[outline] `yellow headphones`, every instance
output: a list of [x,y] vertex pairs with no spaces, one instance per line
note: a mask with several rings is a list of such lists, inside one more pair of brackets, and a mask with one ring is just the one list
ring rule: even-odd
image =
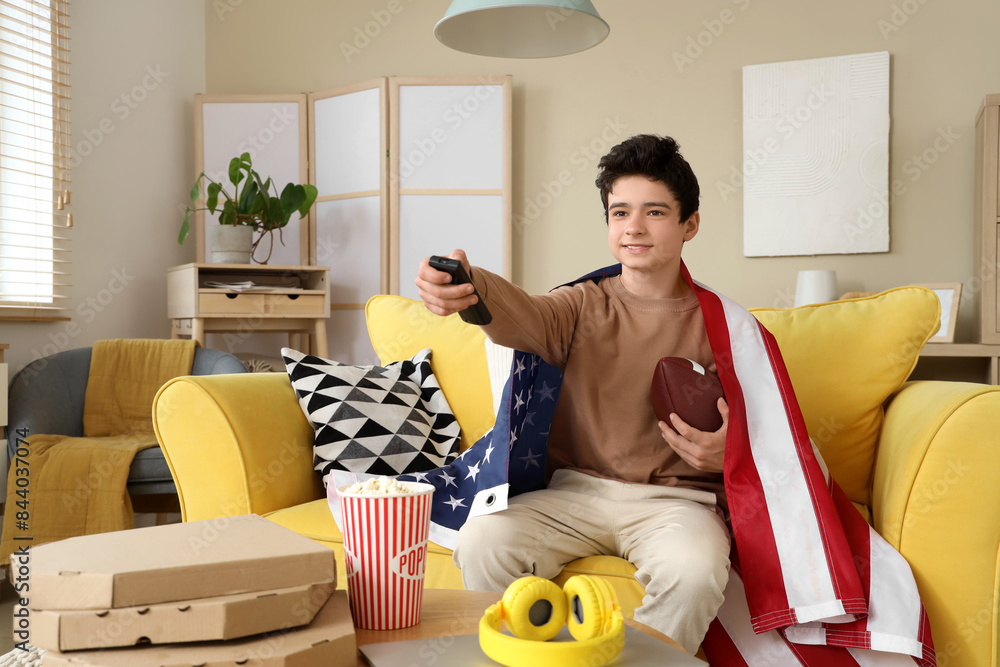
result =
[[[604,579],[583,575],[576,575],[569,579],[562,590],[552,581],[535,576],[520,578],[508,587],[501,601],[487,609],[479,624],[479,638],[481,647],[488,657],[508,667],[520,667],[531,664],[543,664],[547,667],[577,666],[581,664],[597,666],[606,664],[616,657],[624,647],[624,618],[612,587]],[[543,643],[557,635],[565,622],[576,642]],[[514,637],[500,632],[501,623],[505,624]]]

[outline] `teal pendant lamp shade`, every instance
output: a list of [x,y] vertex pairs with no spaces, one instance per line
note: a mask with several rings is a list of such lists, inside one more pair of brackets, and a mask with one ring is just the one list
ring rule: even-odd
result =
[[606,38],[610,29],[589,0],[453,0],[445,15],[435,26],[434,35],[445,45],[456,50],[477,55],[520,58],[541,58],[565,55],[582,51],[598,44]]

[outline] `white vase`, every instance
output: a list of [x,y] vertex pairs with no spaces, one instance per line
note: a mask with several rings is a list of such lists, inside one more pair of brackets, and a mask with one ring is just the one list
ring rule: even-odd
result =
[[210,228],[210,241],[212,253],[213,263],[230,264],[251,264],[251,251],[253,239],[253,228],[245,225],[223,225],[219,224]]
[[837,298],[837,285],[836,272],[832,270],[803,270],[798,273],[794,307],[806,305],[830,302]]

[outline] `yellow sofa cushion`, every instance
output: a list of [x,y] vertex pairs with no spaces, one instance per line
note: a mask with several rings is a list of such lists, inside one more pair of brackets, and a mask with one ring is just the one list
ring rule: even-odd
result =
[[641,606],[644,595],[644,588],[635,578],[636,567],[629,561],[619,557],[604,555],[599,555],[580,558],[570,562],[563,569],[552,581],[562,587],[570,577],[581,574],[593,576],[600,576],[608,582],[615,591],[621,609],[626,618],[633,618],[635,610]]
[[394,295],[376,295],[366,303],[366,320],[372,345],[382,364],[409,358],[424,348],[432,348],[431,366],[462,430],[461,449],[467,449],[492,427],[495,420],[492,410],[492,398],[485,351],[485,335],[478,327],[466,323],[456,314],[444,318],[428,311],[421,302]]
[[917,287],[901,287],[868,297],[787,309],[752,308],[753,314],[776,338],[801,407],[809,433],[819,449],[831,473],[852,501],[870,507],[872,475],[877,441],[884,416],[883,403],[902,386],[916,364],[921,349],[938,328],[940,308],[937,297],[928,289]]

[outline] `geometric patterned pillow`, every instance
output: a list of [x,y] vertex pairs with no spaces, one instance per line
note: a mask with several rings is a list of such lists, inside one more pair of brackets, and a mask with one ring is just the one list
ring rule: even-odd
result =
[[435,469],[450,463],[459,455],[460,427],[431,370],[431,349],[424,349],[411,359],[391,363],[386,366],[351,366],[284,347],[281,352],[287,371],[303,412],[314,429],[314,468],[322,474],[325,486],[332,469],[391,476]]

